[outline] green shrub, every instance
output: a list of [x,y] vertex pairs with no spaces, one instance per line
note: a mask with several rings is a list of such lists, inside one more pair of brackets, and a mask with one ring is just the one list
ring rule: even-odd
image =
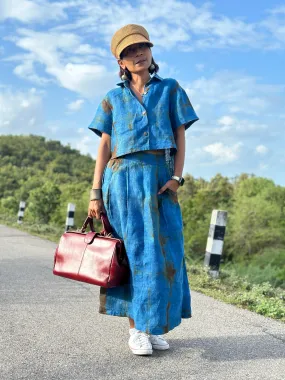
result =
[[274,288],[270,282],[265,282],[258,284],[251,283],[248,278],[246,281],[243,277],[239,277],[234,270],[228,269],[220,269],[219,277],[215,279],[208,274],[208,269],[201,264],[198,264],[187,259],[186,263],[188,271],[190,288],[228,303],[234,304],[239,307],[246,308],[262,315],[283,321],[285,321],[285,291],[280,288]]
[[285,249],[281,247],[282,248],[266,248],[259,253],[251,257],[250,259],[238,262],[232,263],[228,263],[223,266],[226,268],[230,268],[235,271],[236,274],[241,277],[250,279],[250,282],[260,284],[265,282],[269,282],[273,287],[280,287],[285,289]]

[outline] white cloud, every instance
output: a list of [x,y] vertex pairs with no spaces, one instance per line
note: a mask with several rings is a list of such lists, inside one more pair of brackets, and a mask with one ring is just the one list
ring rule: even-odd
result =
[[274,8],[267,12],[271,15],[265,19],[260,22],[260,25],[264,28],[270,33],[271,37],[267,44],[266,48],[271,50],[278,49],[283,49],[285,44],[285,7],[283,4],[282,6]]
[[83,104],[84,104],[84,100],[82,99],[77,99],[76,101],[72,102],[67,105],[68,110],[74,112],[80,110]]
[[205,65],[201,63],[196,64],[195,66],[198,72],[199,71],[204,71],[205,67]]
[[97,35],[96,37],[107,44],[109,48],[111,38],[114,32],[122,26],[133,22],[144,25],[149,32],[151,37],[154,41],[155,46],[166,50],[175,46],[179,41],[184,43],[192,39],[187,29],[190,24],[185,24],[181,23],[181,16],[186,17],[190,15],[192,20],[196,15],[198,10],[190,2],[186,3],[178,1],[166,0],[162,6],[154,0],[142,1],[136,4],[129,1],[119,2],[89,2],[84,3],[79,7],[76,20],[72,23],[58,26],[58,30],[82,30],[91,36]]
[[242,132],[248,134],[249,132],[253,132],[256,134],[257,132],[261,132],[268,129],[268,125],[257,120],[256,121],[248,120],[244,119],[246,120],[237,120],[236,123],[236,131],[238,132]]
[[83,3],[79,1],[66,1],[50,2],[47,0],[0,0],[0,21],[8,19],[15,19],[23,23],[27,23],[36,22],[43,23],[49,20],[63,20],[68,18],[67,13],[66,15],[65,10],[71,7],[78,6]]
[[259,168],[260,170],[264,170],[268,169],[269,165],[268,164],[260,163]]
[[256,146],[256,149],[255,149],[257,153],[263,155],[267,153],[268,152],[268,148],[266,146],[262,145],[260,145]]
[[213,158],[216,159],[216,163],[225,164],[235,161],[239,158],[239,153],[243,143],[239,142],[237,143],[232,146],[227,146],[225,145],[221,142],[217,142],[204,147],[203,148],[204,151],[212,155]]
[[[112,34],[123,25],[135,22],[144,25],[150,33],[150,37],[159,49],[168,50],[174,47],[183,51],[193,51],[199,49],[239,48],[264,49],[273,44],[278,37],[268,22],[268,18],[255,23],[236,17],[228,17],[217,13],[212,5],[206,2],[200,6],[196,6],[193,2],[187,2],[175,0],[165,0],[162,7],[160,3],[154,0],[145,0],[134,4],[129,1],[124,1],[123,6],[121,2],[82,2],[74,21],[68,24],[57,26],[61,30],[81,30],[90,35],[97,35],[109,45]],[[188,23],[181,22],[182,20],[192,20]]]
[[222,125],[223,126],[230,126],[234,124],[235,120],[235,119],[230,116],[224,115],[226,116],[221,117],[218,121],[218,123]]
[[231,132],[235,127],[236,120],[230,116],[224,115],[219,119],[217,120],[217,124],[221,125],[221,127],[215,128],[213,129],[213,133],[215,133],[217,134]]
[[224,116],[217,120],[217,124],[222,126],[213,129],[213,133],[216,134],[226,133],[233,134],[233,133],[248,136],[250,132],[256,133],[258,131],[260,132],[269,128],[267,124],[256,121],[245,119],[243,119],[235,117],[235,118],[228,116]]
[[[43,22],[50,18],[61,23],[49,30],[36,31],[18,28],[16,36],[6,38],[26,52],[6,59],[20,61],[14,69],[16,75],[40,85],[56,82],[62,87],[86,97],[102,96],[113,84],[117,77],[118,68],[110,52],[110,41],[113,34],[119,27],[132,22],[142,23],[147,29],[158,51],[173,49],[186,51],[199,49],[236,47],[266,48],[276,42],[280,43],[283,37],[282,22],[276,29],[271,20],[282,14],[282,8],[271,12],[267,19],[255,24],[234,18],[217,15],[207,2],[199,7],[187,2],[172,0],[165,0],[163,7],[154,0],[140,2],[135,4],[125,1],[124,6],[119,2],[89,2],[82,0],[50,2],[46,0],[18,0],[15,7],[15,0],[0,0],[3,20],[11,18],[24,22]],[[210,80],[203,77],[193,82],[192,91],[201,92],[201,87],[208,88],[204,98],[208,103],[216,104],[220,101],[227,104],[230,112],[245,112],[255,115],[269,107],[268,101],[265,95],[270,89],[257,84],[257,80],[249,77],[228,75],[222,72],[221,78],[217,77]],[[72,23],[67,10],[76,6],[76,13],[72,12]],[[198,63],[195,67],[200,71],[204,70],[204,64]],[[186,19],[191,19],[192,23],[181,23]],[[274,41],[268,41],[268,33],[270,33]],[[262,92],[254,92],[255,88],[262,89]],[[242,93],[246,89],[246,96],[242,99]],[[203,102],[198,101],[199,105],[203,106]]]
[[107,50],[99,47],[92,47],[91,45],[87,44],[80,44],[73,52],[75,53],[73,54],[84,55],[96,55],[100,57],[107,57],[109,53]]
[[31,126],[35,125],[36,120],[33,116],[29,121],[29,125]]
[[[159,67],[159,70],[163,72],[164,73],[163,77],[165,78],[170,77],[176,77],[179,73],[179,68],[176,68],[170,65],[166,62],[161,60],[162,59],[157,59],[155,56],[155,60]],[[159,71],[158,75],[160,73]]]
[[[255,150],[255,146],[265,142],[284,141],[284,122],[280,117],[285,98],[285,85],[273,85],[261,83],[260,79],[234,72],[224,71],[210,76],[203,76],[190,83],[181,83],[188,94],[196,112],[196,104],[201,108],[197,113],[200,118],[199,122],[195,123],[186,136],[187,146],[191,155],[191,161],[195,155],[195,161],[198,165],[207,167],[221,163],[224,155],[224,161],[229,162],[239,156],[239,150],[241,146],[237,142],[243,141],[246,147],[248,155]],[[217,158],[210,162],[206,157],[211,154]],[[240,157],[239,164],[244,164],[244,156]],[[251,100],[259,97],[261,102]],[[204,149],[205,145],[209,148]]]
[[93,143],[93,141],[90,136],[83,136],[76,144],[76,149],[80,151],[82,154],[86,154],[90,152],[91,150],[91,146]]
[[[14,57],[17,61],[22,58],[22,63],[15,68],[14,73],[33,81],[38,84],[44,84],[54,80],[62,87],[80,94],[85,97],[92,97],[102,95],[113,85],[116,73],[111,72],[101,63],[94,61],[94,56],[91,62],[88,58],[86,63],[73,63],[74,53],[79,51],[81,56],[86,50],[86,45],[81,44],[81,37],[71,33],[45,32],[36,32],[25,29],[20,29],[17,36],[9,39],[16,43],[16,45],[22,49],[26,50],[29,54],[18,55]],[[45,77],[37,75],[35,71],[35,64],[39,65],[45,69]],[[97,53],[104,54],[104,49],[94,49]],[[13,57],[9,57],[11,62]],[[83,49],[79,48],[83,46]]]
[[57,134],[60,130],[60,126],[58,125],[56,124],[58,123],[52,122],[48,122],[47,124],[47,128],[52,134],[57,135]]
[[[130,1],[96,2],[80,0],[52,1],[44,0],[0,0],[0,20],[14,19],[23,23],[44,23],[49,20],[61,23],[53,28],[63,31],[70,30],[81,31],[85,34],[104,42],[109,47],[111,36],[118,28],[126,24],[135,22],[144,25],[150,33],[151,38],[159,49],[168,50],[174,47],[183,51],[193,51],[199,49],[241,48],[264,49],[275,47],[281,48],[284,41],[283,17],[284,13],[284,7],[275,8],[268,12],[268,17],[256,22],[252,22],[236,17],[229,17],[219,13],[215,10],[214,6],[207,2],[199,6],[190,1],[164,0],[162,8],[160,3],[154,0],[142,0],[136,3]],[[82,44],[81,49],[85,52],[93,50],[90,46]],[[72,13],[72,19],[68,11],[74,7],[77,11]],[[191,22],[183,22],[183,20],[191,20]]]
[[274,14],[285,14],[285,6],[283,5],[284,6],[280,6],[272,9],[268,11],[269,13]]
[[83,64],[78,64],[68,63],[65,65],[59,65],[51,66],[47,68],[47,72],[55,77],[58,81],[61,86],[65,88],[78,93],[86,97],[92,97],[96,95],[100,95],[104,94],[113,82],[110,77],[110,75],[107,71],[105,67],[101,65]]
[[33,89],[26,91],[17,91],[6,88],[0,90],[0,134],[32,133],[36,133],[40,134],[39,126],[41,125],[43,119],[42,112],[42,95]]
[[[243,75],[239,73],[227,71],[221,71],[216,73],[211,77],[202,76],[190,84],[185,84],[185,89],[189,96],[194,99],[194,109],[196,102],[200,104],[201,108],[204,112],[208,112],[213,109],[216,115],[219,110],[237,114],[246,114],[256,116],[263,115],[270,110],[279,108],[278,100],[282,105],[282,99],[285,89],[285,85],[272,85],[259,83],[258,79],[252,76]],[[233,118],[232,114],[225,116]],[[231,120],[227,118],[223,121]]]
[[44,85],[48,83],[52,82],[52,80],[38,75],[36,73],[33,60],[28,58],[26,60],[22,58],[22,64],[16,66],[13,71],[15,75],[16,75],[26,80],[28,80],[38,85]]

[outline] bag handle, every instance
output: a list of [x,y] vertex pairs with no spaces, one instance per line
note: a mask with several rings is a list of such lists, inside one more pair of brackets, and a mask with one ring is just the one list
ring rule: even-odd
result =
[[[100,215],[102,223],[103,229],[100,233],[100,234],[105,236],[106,235],[112,234],[112,228],[110,224],[108,219],[107,214],[102,211],[101,210]],[[80,230],[81,233],[85,233],[86,230],[89,224],[90,229],[92,232],[96,232],[94,226],[92,217],[87,216]]]
[[94,228],[93,220],[94,219],[88,216],[87,217],[84,222],[80,230],[78,230],[82,233],[85,233],[88,226],[89,224],[90,231],[95,232],[96,232]]
[[107,214],[102,211],[101,210],[100,215],[103,227],[103,231],[102,229],[101,234],[106,235],[112,234],[112,228],[108,219]]

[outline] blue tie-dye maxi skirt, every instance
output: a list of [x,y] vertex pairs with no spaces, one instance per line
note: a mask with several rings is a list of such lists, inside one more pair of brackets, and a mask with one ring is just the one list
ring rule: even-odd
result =
[[102,188],[104,205],[115,237],[123,239],[130,266],[130,279],[128,284],[113,288],[100,288],[100,302],[99,313],[133,318],[137,329],[152,334],[162,334],[166,333],[181,323],[181,318],[191,318],[191,299],[184,255],[184,245],[182,215],[176,192],[168,190],[158,196],[158,191],[170,178],[170,171],[164,156],[140,151],[109,160],[104,171]]

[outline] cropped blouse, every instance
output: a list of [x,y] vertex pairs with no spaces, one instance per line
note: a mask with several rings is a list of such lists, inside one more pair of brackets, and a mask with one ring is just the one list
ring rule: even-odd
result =
[[177,148],[175,140],[175,130],[184,123],[185,130],[189,128],[195,121],[199,120],[185,91],[174,78],[162,78],[155,73],[146,84],[142,104],[134,94],[129,85],[129,81],[126,80],[117,84],[120,87],[112,89],[108,92],[98,106],[95,116],[88,128],[101,137],[103,131],[111,136],[111,158],[115,158],[130,153],[147,150],[165,149],[169,149],[172,155],[177,152]]

